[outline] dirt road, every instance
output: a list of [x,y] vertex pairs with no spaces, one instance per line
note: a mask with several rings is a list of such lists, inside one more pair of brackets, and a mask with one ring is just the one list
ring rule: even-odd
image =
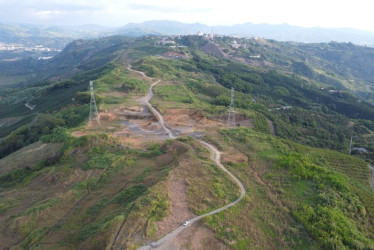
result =
[[221,154],[214,146],[204,141],[200,140],[198,141],[203,144],[207,148],[208,148],[211,153],[211,159],[216,162],[216,164],[236,182],[240,188],[241,194],[239,198],[233,202],[228,204],[223,207],[217,209],[210,212],[193,218],[189,220],[189,224],[185,226],[182,225],[156,242],[150,243],[149,245],[139,248],[139,250],[154,249],[171,249],[174,238],[181,232],[186,228],[190,226],[195,222],[207,216],[215,214],[225,210],[233,206],[239,202],[245,196],[246,192],[244,185],[230,172],[224,167],[220,160]]
[[[222,207],[205,214],[195,217],[189,220],[189,224],[185,226],[182,225],[177,228],[156,242],[153,242],[146,246],[139,248],[140,250],[149,249],[170,249],[174,238],[181,232],[186,228],[190,226],[195,222],[207,216],[215,214],[225,210],[233,206],[239,202],[245,196],[246,192],[244,185],[230,172],[225,168],[221,162],[221,153],[212,145],[202,140],[198,141],[205,146],[209,150],[211,154],[211,159],[227,174],[235,181],[240,188],[241,194],[239,198],[233,202],[226,205]],[[162,116],[149,102],[153,95],[153,87],[160,82],[160,79],[151,85],[148,92],[147,96],[141,99],[142,104],[146,105],[157,118],[163,128],[168,135],[172,140],[178,138],[173,134],[172,130],[165,125],[164,120]],[[132,70],[130,64],[128,69],[138,73],[145,77],[149,78],[143,72]]]

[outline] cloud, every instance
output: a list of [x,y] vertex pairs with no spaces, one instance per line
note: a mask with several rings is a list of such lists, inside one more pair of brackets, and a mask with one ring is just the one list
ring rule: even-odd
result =
[[211,8],[189,8],[177,6],[171,6],[153,5],[145,4],[131,3],[127,6],[135,10],[143,10],[157,12],[168,12],[172,13],[181,12],[185,13],[186,12],[192,12],[196,13],[201,12],[208,12],[212,10]]
[[62,13],[59,11],[53,10],[55,11],[50,10],[47,10],[43,11],[37,11],[33,13],[36,14],[38,16],[48,16],[52,14],[58,14]]
[[372,19],[372,10],[370,1],[364,0],[347,1],[329,0],[302,1],[298,0],[269,0],[253,1],[233,0],[227,1],[203,0],[0,0],[1,15],[0,22],[66,25],[77,25],[91,23],[113,26],[120,26],[130,22],[141,22],[149,20],[173,20],[191,23],[199,22],[212,25],[228,25],[247,22],[276,24],[285,23],[302,26],[343,27],[350,27],[374,30]]
[[91,11],[98,10],[105,7],[104,3],[99,1],[92,1],[92,3],[80,0],[73,1],[69,0],[65,1],[58,1],[36,0],[24,0],[26,1],[18,0],[9,0],[11,1],[0,0],[0,4],[3,10],[24,10],[47,11],[68,11],[72,12],[81,11]]

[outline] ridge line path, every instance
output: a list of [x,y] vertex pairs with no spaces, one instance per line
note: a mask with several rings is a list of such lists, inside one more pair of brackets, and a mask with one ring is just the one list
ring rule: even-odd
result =
[[[160,124],[167,134],[171,139],[175,139],[177,138],[171,130],[166,126],[162,115],[151,105],[149,101],[153,97],[154,93],[153,91],[153,87],[158,84],[162,80],[157,80],[156,82],[152,83],[152,84],[149,89],[148,94],[144,97],[140,99],[141,104],[147,107],[153,115],[155,115]],[[154,80],[154,78],[149,77],[143,72],[135,70],[131,68],[131,65],[129,65],[127,69],[134,72],[141,74],[144,77],[151,80]]]
[[[236,182],[239,187],[241,191],[240,197],[236,200],[220,208],[214,210],[205,214],[195,217],[189,220],[189,224],[185,226],[182,225],[177,228],[156,242],[153,242],[148,245],[139,248],[138,250],[155,249],[166,249],[167,245],[181,232],[186,228],[190,226],[195,222],[207,216],[215,214],[225,210],[235,205],[242,200],[246,193],[245,187],[238,178],[234,176],[231,172],[227,170],[221,162],[221,153],[211,144],[202,140],[197,140],[202,144],[210,151],[212,160],[227,174]],[[172,139],[178,138],[173,134],[172,130],[165,125],[164,120],[162,116],[149,102],[153,95],[153,87],[162,80],[158,80],[150,86],[148,93],[145,97],[141,99],[142,104],[146,105],[157,118],[163,128],[168,135]],[[144,77],[148,79],[154,80],[153,78],[146,76],[144,72],[138,71],[132,69],[130,64],[127,69],[140,74]]]

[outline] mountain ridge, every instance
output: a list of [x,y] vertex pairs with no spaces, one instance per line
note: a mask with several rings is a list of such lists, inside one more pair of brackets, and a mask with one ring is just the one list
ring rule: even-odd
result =
[[138,37],[146,35],[188,35],[197,34],[197,32],[209,33],[213,33],[221,35],[226,35],[248,37],[260,37],[282,41],[290,41],[308,43],[315,43],[336,41],[337,42],[351,42],[358,45],[374,46],[374,32],[349,28],[333,28],[311,27],[303,27],[286,24],[265,24],[267,23],[256,24],[249,22],[229,26],[217,25],[212,26],[200,23],[185,23],[177,21],[163,20],[152,20],[139,23],[129,23],[123,26],[117,27],[105,27],[98,25],[81,25],[77,27],[57,26],[56,25],[39,27],[35,25],[15,25],[0,23],[0,42],[17,42],[28,37],[43,37],[47,38],[66,37],[70,38],[71,40],[81,38],[92,38],[113,35],[124,35],[134,37]]
[[282,41],[290,41],[310,43],[319,42],[328,42],[332,41],[343,42],[350,42],[362,45],[374,46],[374,32],[367,31],[348,28],[336,28],[306,27],[293,26],[288,24],[256,24],[248,22],[241,24],[237,24],[230,26],[224,26],[220,25],[216,26],[211,26],[199,23],[193,23],[189,24],[176,21],[160,20],[156,20],[154,21],[147,21],[140,23],[131,23],[117,29],[117,32],[125,35],[127,29],[132,29],[137,28],[148,29],[155,33],[160,33],[166,35],[188,35],[195,34],[200,31],[206,33],[211,33],[212,31],[216,34],[225,35],[230,35],[261,37]]
[[[2,170],[0,177],[0,245],[17,249],[32,248],[107,249],[135,249],[160,239],[189,219],[186,244],[197,242],[191,249],[203,249],[207,241],[215,249],[246,249],[258,246],[268,249],[278,246],[283,249],[320,249],[347,248],[374,249],[374,197],[369,182],[371,176],[368,165],[374,163],[374,108],[349,91],[354,85],[368,92],[374,48],[345,44],[299,44],[254,38],[214,37],[194,35],[162,37],[148,36],[133,38],[116,36],[96,39],[74,41],[52,59],[40,62],[32,71],[40,82],[26,78],[23,88],[3,90],[4,96],[0,103],[0,156],[0,165],[18,164]],[[235,200],[239,196],[236,184],[211,161],[211,153],[199,141],[203,139],[222,153],[221,162],[243,185],[248,192],[238,205],[205,218],[201,223],[192,225],[195,216],[209,213]],[[91,95],[89,81],[94,81],[94,96],[101,123],[92,120],[87,124]],[[235,88],[236,126],[227,126],[227,110],[230,104],[231,87]],[[175,132],[178,138],[173,140],[166,136],[164,126]],[[367,153],[356,151],[346,154],[351,146],[365,148]],[[30,160],[25,163],[17,156],[27,151]],[[186,248],[176,235],[175,249]],[[157,107],[157,115],[152,115],[148,107]],[[14,74],[18,68],[9,67],[7,72]],[[361,62],[368,69],[357,71]],[[202,226],[207,234],[201,236]]]

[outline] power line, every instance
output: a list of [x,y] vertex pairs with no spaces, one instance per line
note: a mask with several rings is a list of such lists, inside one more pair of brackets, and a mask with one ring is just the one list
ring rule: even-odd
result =
[[90,105],[89,122],[93,121],[91,120],[96,120],[96,121],[100,127],[101,126],[100,119],[97,108],[94,95],[93,85],[93,81],[90,81],[90,92],[91,96]]

